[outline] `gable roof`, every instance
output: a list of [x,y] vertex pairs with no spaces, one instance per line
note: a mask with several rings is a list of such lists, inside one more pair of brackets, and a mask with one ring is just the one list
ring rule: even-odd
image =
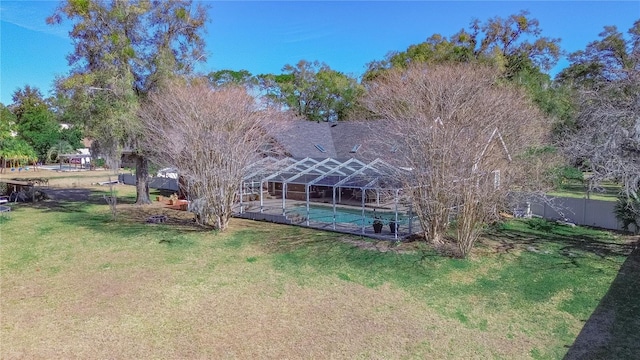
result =
[[[377,158],[388,159],[394,159],[394,142],[390,133],[388,143],[383,143],[377,135],[385,133],[385,126],[383,121],[370,120],[366,121],[348,121],[335,123],[327,122],[316,122],[304,120],[295,120],[290,123],[286,130],[272,135],[284,149],[286,154],[296,159],[313,158],[332,158],[342,161],[353,158],[366,162],[372,161]],[[472,170],[474,172],[493,144],[497,144],[507,160],[511,162],[511,156],[499,131],[496,127],[489,137],[483,149],[476,159]]]
[[481,153],[479,155],[473,166],[472,171],[476,171],[480,163],[492,145],[492,141],[497,141],[507,160],[511,163],[512,159],[511,156],[503,139],[502,136],[497,127],[493,131]]

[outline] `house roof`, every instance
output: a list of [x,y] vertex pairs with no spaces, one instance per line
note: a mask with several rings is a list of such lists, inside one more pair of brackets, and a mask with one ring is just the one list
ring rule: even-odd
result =
[[353,121],[333,123],[323,122],[318,123],[304,120],[297,120],[290,125],[287,130],[273,135],[288,155],[296,159],[311,158],[332,158],[343,160],[354,158],[366,161],[371,161],[376,158],[389,156],[390,147],[377,143],[374,132],[379,131],[382,125],[379,121]]
[[308,157],[317,158],[337,157],[333,139],[329,124],[324,122],[320,123],[303,120],[296,120],[290,124],[286,131],[273,134],[274,137],[290,156],[294,158],[304,158]]

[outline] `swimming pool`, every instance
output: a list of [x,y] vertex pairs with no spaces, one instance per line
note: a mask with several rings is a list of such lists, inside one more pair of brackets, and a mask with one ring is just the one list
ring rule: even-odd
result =
[[[361,227],[363,219],[362,214],[362,210],[336,207],[335,222],[343,224],[352,224]],[[332,207],[317,205],[309,205],[309,221],[332,223],[334,222],[334,215]],[[385,224],[395,220],[395,212],[365,210],[364,225],[372,225],[375,216]],[[287,214],[295,214],[306,218],[307,214],[306,205],[297,205],[287,210]],[[404,224],[408,222],[408,217],[404,214],[398,213],[398,224]]]

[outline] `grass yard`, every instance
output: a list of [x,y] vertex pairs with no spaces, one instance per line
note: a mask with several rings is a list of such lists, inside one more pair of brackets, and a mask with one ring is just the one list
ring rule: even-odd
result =
[[548,193],[550,194],[548,195],[560,197],[583,198],[587,198],[595,200],[616,201],[621,189],[621,185],[608,182],[604,182],[596,192],[588,192],[588,186],[581,184],[572,184],[564,185],[559,189]]
[[[194,227],[188,214],[154,206],[142,207],[132,205],[132,187],[118,187],[121,198],[118,221],[113,221],[100,193],[93,192],[86,201],[67,202],[51,200],[33,204],[16,204],[9,216],[0,217],[0,359],[37,358],[298,358],[459,359],[463,358],[542,359],[583,358],[586,353],[595,358],[635,358],[640,350],[640,254],[632,251],[631,239],[593,230],[543,223],[511,222],[491,230],[468,261],[439,257],[421,243],[406,243],[395,247],[355,237],[303,228],[234,219],[229,232],[222,234]],[[167,224],[146,224],[144,220],[152,214],[167,214]]]

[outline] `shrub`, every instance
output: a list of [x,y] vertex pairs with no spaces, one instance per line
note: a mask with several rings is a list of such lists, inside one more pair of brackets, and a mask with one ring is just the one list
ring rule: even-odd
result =
[[629,195],[622,193],[618,197],[614,212],[616,217],[627,231],[632,231],[629,227],[631,225],[635,226],[634,232],[638,234],[640,222],[640,198],[637,194]]
[[554,224],[544,219],[540,218],[532,218],[527,221],[527,226],[532,229],[538,231],[545,232],[549,232],[553,229],[554,225]]

